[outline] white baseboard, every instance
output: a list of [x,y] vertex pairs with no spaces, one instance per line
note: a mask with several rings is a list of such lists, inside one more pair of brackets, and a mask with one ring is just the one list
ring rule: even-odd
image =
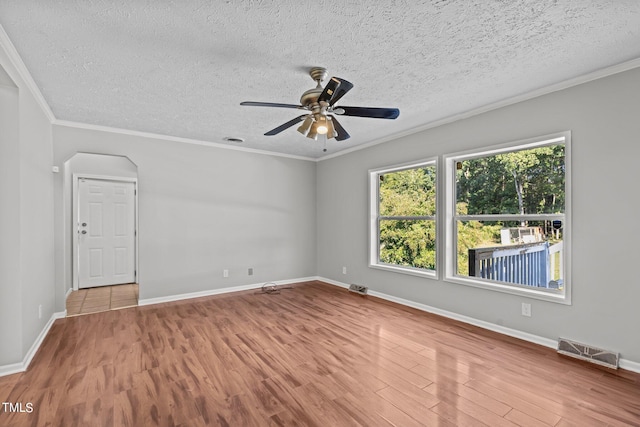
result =
[[[163,303],[202,297],[228,293],[256,289],[260,288],[266,283],[255,283],[246,285],[208,290],[182,294],[159,297],[144,299],[139,300],[138,305],[143,306]],[[279,286],[284,285],[315,280],[320,280],[316,275],[312,277],[300,278],[294,279],[268,282]]]
[[73,291],[73,287],[72,289],[71,287],[67,289],[65,296],[65,301],[72,292]]
[[638,373],[640,373],[640,363],[624,359],[619,359],[619,367],[626,370]]
[[55,320],[66,317],[66,309],[65,312],[57,312],[53,314],[36,339],[29,350],[24,357],[22,362],[13,364],[0,366],[0,376],[5,376],[26,371],[33,358],[47,335]]
[[[379,298],[423,311],[435,314],[503,334],[547,347],[557,349],[557,341],[499,325],[455,313],[412,301],[378,292],[369,290],[368,294]],[[619,359],[619,367],[633,372],[640,373],[640,363],[624,359]],[[344,288],[349,288],[348,284],[319,276],[316,280]]]
[[13,374],[18,373],[25,371],[25,370],[24,366],[22,362],[18,363],[8,365],[4,365],[0,366],[0,377]]

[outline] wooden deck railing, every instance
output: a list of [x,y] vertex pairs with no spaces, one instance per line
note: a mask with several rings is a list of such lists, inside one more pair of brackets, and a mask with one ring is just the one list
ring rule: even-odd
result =
[[[553,287],[557,288],[563,281],[562,256],[562,242],[550,246],[548,242],[539,242],[534,243],[469,249],[469,276],[480,277],[486,279],[529,286],[546,288]],[[559,265],[555,258],[559,258]],[[554,254],[559,253],[559,257]]]

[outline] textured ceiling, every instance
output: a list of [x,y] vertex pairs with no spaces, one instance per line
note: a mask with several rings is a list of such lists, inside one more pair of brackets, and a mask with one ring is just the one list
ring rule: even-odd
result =
[[[220,143],[227,137],[245,138],[244,147],[315,158],[377,140],[610,66],[640,57],[640,1],[622,0],[379,0],[310,1],[290,0],[184,0],[180,1],[142,0],[0,0],[0,21],[57,119]],[[322,152],[323,142],[306,139],[293,128],[270,138],[263,133],[301,114],[297,110],[239,106],[242,100],[297,103],[302,93],[315,85],[306,72],[311,66],[325,66],[329,73],[354,82],[354,88],[337,105],[400,108],[401,114],[396,121],[341,116],[340,121],[352,137],[344,142],[327,141],[327,153]]]

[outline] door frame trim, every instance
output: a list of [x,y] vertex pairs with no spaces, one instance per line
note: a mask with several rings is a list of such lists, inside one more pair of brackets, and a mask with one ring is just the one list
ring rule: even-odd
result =
[[72,258],[73,262],[72,271],[72,283],[74,292],[79,290],[79,276],[80,274],[78,242],[79,228],[79,193],[78,188],[80,179],[87,179],[117,182],[133,183],[134,187],[134,256],[135,260],[134,267],[134,280],[138,284],[138,259],[139,261],[138,247],[138,179],[133,177],[128,177],[88,174],[83,173],[74,173],[72,176],[72,221],[71,228],[72,250]]

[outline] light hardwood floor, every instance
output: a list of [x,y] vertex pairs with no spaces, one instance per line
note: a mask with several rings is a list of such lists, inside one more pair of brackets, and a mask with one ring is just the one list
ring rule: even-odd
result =
[[205,425],[236,426],[300,425],[309,426],[479,426],[640,426],[640,375],[624,371],[614,371],[560,356],[554,350],[377,299],[352,294],[343,289],[313,281],[273,295],[258,294],[252,291],[105,312],[56,320],[27,372],[0,378],[0,402],[33,403],[33,413],[0,413],[0,426],[200,426]]

